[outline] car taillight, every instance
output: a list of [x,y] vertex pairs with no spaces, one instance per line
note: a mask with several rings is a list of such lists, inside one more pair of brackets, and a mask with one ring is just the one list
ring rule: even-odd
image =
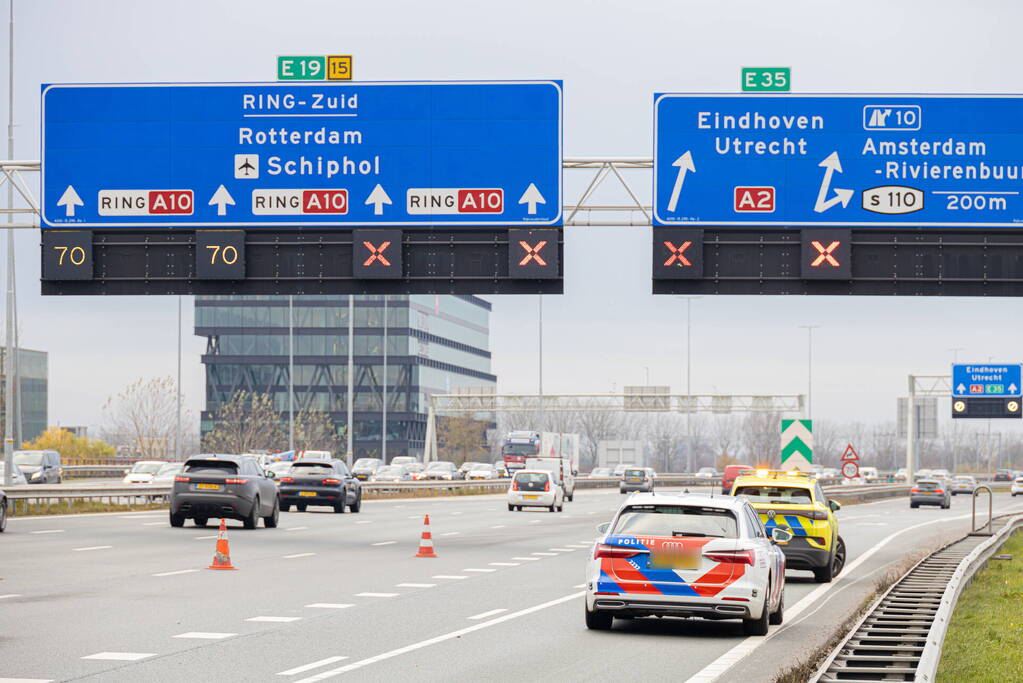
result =
[[544,490],[545,492],[549,492],[550,490],[550,483],[548,480],[544,485]]
[[180,476],[175,476],[174,481],[179,482],[188,482],[190,481],[190,477],[186,476],[182,476],[178,475]]
[[323,484],[340,484],[341,480],[334,478],[327,478],[322,481]]
[[740,550],[738,551],[713,551],[705,553],[704,556],[709,560],[721,563],[736,563],[754,565],[754,555],[752,550]]
[[941,489],[936,489],[935,488],[934,493],[939,494],[943,494],[945,490]]
[[918,493],[921,491],[917,488],[912,488],[910,492],[913,493]]
[[828,516],[827,512],[820,510],[813,510],[806,513],[809,518],[815,520],[827,520]]
[[225,480],[225,484],[244,484],[248,481],[246,479],[234,478],[230,478]]
[[616,546],[612,546],[603,544],[598,544],[595,549],[593,559],[604,558],[612,558],[625,559],[634,557],[646,551],[629,548],[624,548]]
[[520,490],[519,487],[518,481],[513,479],[511,490],[516,491]]
[[278,481],[282,483],[293,483],[295,478],[291,477],[283,477],[278,480]]

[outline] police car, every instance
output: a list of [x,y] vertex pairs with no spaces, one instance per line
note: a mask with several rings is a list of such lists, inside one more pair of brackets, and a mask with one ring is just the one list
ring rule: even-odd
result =
[[585,623],[589,629],[610,630],[614,617],[701,617],[707,619],[741,619],[747,635],[766,635],[769,624],[783,623],[785,557],[775,543],[792,539],[791,532],[778,528],[769,536],[752,506],[743,498],[689,494],[635,493],[622,505],[610,523],[603,524],[588,565],[585,598]]
[[794,534],[794,539],[782,546],[789,569],[811,570],[816,582],[827,583],[837,576],[845,565],[846,553],[845,544],[839,534],[838,521],[834,513],[841,507],[839,503],[828,500],[818,482],[809,474],[796,471],[776,471],[759,469],[739,476],[733,486],[732,495],[745,497],[755,508],[768,531],[777,528],[786,528]]

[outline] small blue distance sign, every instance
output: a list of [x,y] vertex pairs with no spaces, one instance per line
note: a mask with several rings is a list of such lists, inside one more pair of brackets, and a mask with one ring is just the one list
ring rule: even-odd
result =
[[1023,227],[1023,96],[895,95],[751,95],[657,94],[654,98],[654,225],[723,225],[885,227],[902,225],[923,226]]
[[299,83],[44,85],[42,89],[42,226],[59,228],[283,226],[459,226],[561,225],[562,217],[562,86],[560,81]]
[[1021,382],[1021,364],[977,363],[953,364],[952,369],[952,396],[957,397],[1023,397],[1023,382]]

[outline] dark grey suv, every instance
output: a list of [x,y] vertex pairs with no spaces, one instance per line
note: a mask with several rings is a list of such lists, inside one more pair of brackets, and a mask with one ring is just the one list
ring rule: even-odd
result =
[[204,454],[191,457],[185,463],[180,473],[175,477],[170,497],[170,524],[174,527],[182,527],[186,519],[193,519],[196,526],[205,526],[210,518],[228,518],[240,520],[247,529],[255,529],[261,516],[267,528],[277,527],[280,505],[277,488],[274,482],[259,466],[254,459],[235,455]]

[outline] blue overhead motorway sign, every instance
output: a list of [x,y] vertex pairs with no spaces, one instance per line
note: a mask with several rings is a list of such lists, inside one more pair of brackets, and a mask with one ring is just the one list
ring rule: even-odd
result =
[[562,88],[560,81],[518,81],[514,82],[400,82],[366,83],[45,85],[42,90],[42,220],[45,228],[280,226],[537,226],[561,224]]
[[899,95],[749,95],[656,94],[654,98],[654,225],[840,226],[934,226],[1023,227],[1023,96]]
[[1021,382],[1021,364],[976,363],[974,364],[953,364],[952,369],[952,393],[954,397],[984,397],[999,398],[1023,396],[1023,382]]

